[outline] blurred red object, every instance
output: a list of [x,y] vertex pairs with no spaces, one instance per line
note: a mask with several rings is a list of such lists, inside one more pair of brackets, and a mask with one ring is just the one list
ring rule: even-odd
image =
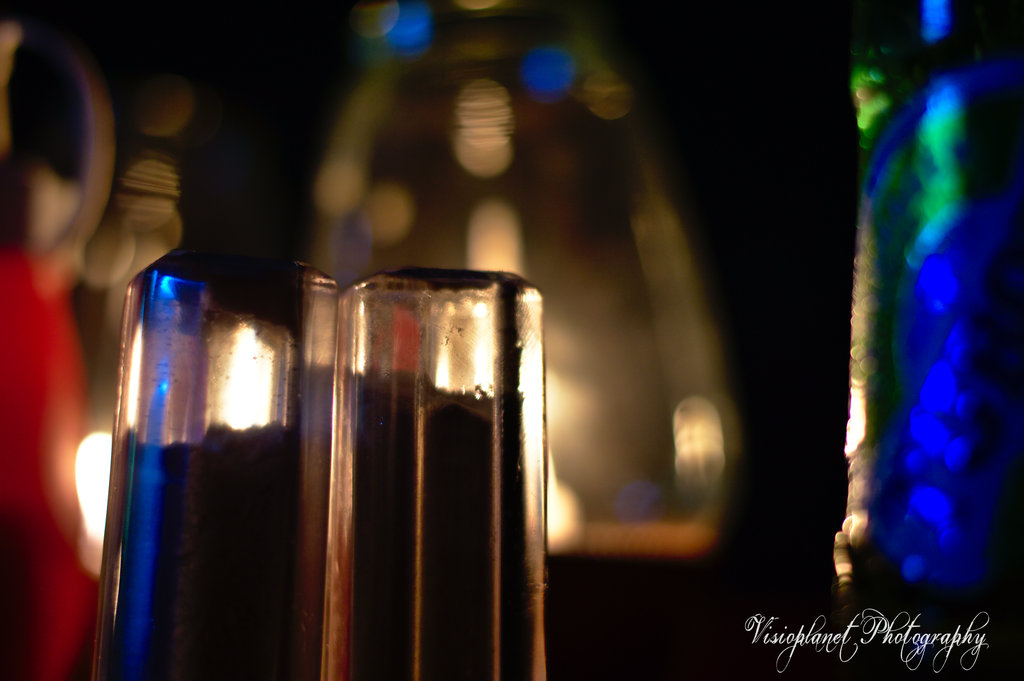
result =
[[31,257],[14,248],[0,250],[0,437],[0,611],[0,653],[5,679],[43,681],[68,679],[90,639],[94,626],[97,586],[79,565],[76,549],[79,518],[74,479],[74,456],[84,432],[85,395],[83,362],[72,315],[67,284],[59,269],[44,259]]

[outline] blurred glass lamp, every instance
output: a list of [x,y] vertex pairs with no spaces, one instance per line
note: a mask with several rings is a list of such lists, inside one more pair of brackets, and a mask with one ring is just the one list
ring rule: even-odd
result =
[[359,2],[350,13],[361,74],[334,116],[314,184],[315,222],[309,259],[344,284],[372,271],[409,265],[508,271],[530,278],[545,296],[549,451],[549,543],[554,552],[692,557],[707,554],[718,542],[730,505],[740,454],[740,428],[727,372],[721,327],[717,324],[692,221],[682,213],[633,82],[605,56],[592,9],[575,4],[462,0],[455,3]]

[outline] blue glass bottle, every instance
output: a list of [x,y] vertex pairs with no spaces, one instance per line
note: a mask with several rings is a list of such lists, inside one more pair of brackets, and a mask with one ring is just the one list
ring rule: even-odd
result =
[[976,665],[1012,665],[998,641],[1011,636],[1020,592],[1013,585],[1024,562],[1015,544],[1024,520],[1024,449],[1024,146],[1024,5],[1013,3],[906,0],[898,2],[860,2],[855,17],[852,80],[862,151],[858,244],[852,325],[850,417],[846,450],[850,468],[848,515],[837,541],[837,583],[846,622],[862,607],[922,614],[921,630],[934,631],[966,626],[977,613],[987,613],[990,654],[982,653]]

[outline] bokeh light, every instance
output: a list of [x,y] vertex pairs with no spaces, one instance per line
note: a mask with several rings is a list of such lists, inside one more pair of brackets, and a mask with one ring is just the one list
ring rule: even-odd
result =
[[601,70],[587,76],[583,82],[580,98],[589,109],[598,117],[608,120],[613,120],[624,117],[631,110],[633,103],[633,91],[631,85],[617,74],[609,70]]
[[678,480],[686,484],[711,485],[717,481],[723,470],[725,462],[724,443],[721,420],[717,408],[708,400],[697,395],[683,400],[678,404],[673,415],[673,425],[675,449],[675,469]]
[[513,206],[506,201],[499,199],[489,199],[481,202],[473,211],[470,217],[467,238],[467,268],[475,270],[504,271],[524,275],[522,235],[519,218]]
[[420,55],[429,48],[433,35],[433,18],[431,9],[427,3],[417,0],[398,3],[398,14],[392,26],[386,32],[385,37],[389,45],[399,54],[406,57],[414,57]]
[[952,30],[953,24],[952,4],[951,0],[921,0],[920,10],[921,16],[921,22],[920,33],[923,40],[928,43],[935,43],[949,36]]
[[399,182],[391,180],[382,180],[374,184],[367,194],[364,205],[364,210],[369,221],[373,243],[380,248],[392,246],[403,240],[412,226],[416,210],[414,197],[407,187]]
[[339,217],[352,210],[358,205],[366,189],[365,170],[362,164],[350,157],[340,156],[325,161],[319,168],[314,183],[314,199],[317,209],[326,216]]
[[923,262],[917,281],[917,294],[922,301],[934,311],[941,311],[946,309],[954,302],[959,288],[956,276],[948,259],[940,255],[931,255]]
[[134,104],[136,125],[142,133],[156,137],[172,137],[181,133],[193,118],[197,108],[196,94],[191,84],[184,78],[170,73],[148,79],[136,92]]
[[396,0],[387,1],[365,1],[356,3],[350,14],[350,24],[356,33],[365,38],[381,38],[394,28],[399,16],[399,6]]
[[506,88],[491,79],[480,79],[472,82],[461,89],[456,100],[455,115],[455,126],[453,132],[453,150],[456,158],[464,169],[471,174],[480,177],[494,177],[503,173],[510,165],[513,157],[512,138],[514,123],[509,94]]
[[543,46],[532,49],[524,56],[520,68],[520,73],[524,86],[533,98],[542,102],[556,102],[566,95],[573,83],[576,73],[575,60],[567,50],[558,46]]
[[641,479],[630,482],[621,488],[615,499],[615,510],[617,518],[623,522],[640,522],[656,520],[660,518],[663,512],[663,496],[659,487],[651,481]]

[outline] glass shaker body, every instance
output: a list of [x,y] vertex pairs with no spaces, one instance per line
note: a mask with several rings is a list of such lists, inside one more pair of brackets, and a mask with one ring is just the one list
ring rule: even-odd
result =
[[337,289],[333,280],[302,264],[171,252],[138,275],[129,287],[123,324],[120,392],[114,439],[110,492],[101,586],[101,613],[93,679],[97,681],[246,678],[271,680],[319,678],[320,635],[337,322]]
[[332,680],[466,679],[541,680],[545,678],[544,628],[545,548],[545,476],[544,379],[540,294],[516,276],[475,272],[410,269],[376,275],[346,290],[342,296],[339,365],[339,423],[328,548],[328,612],[325,631],[325,678]]

